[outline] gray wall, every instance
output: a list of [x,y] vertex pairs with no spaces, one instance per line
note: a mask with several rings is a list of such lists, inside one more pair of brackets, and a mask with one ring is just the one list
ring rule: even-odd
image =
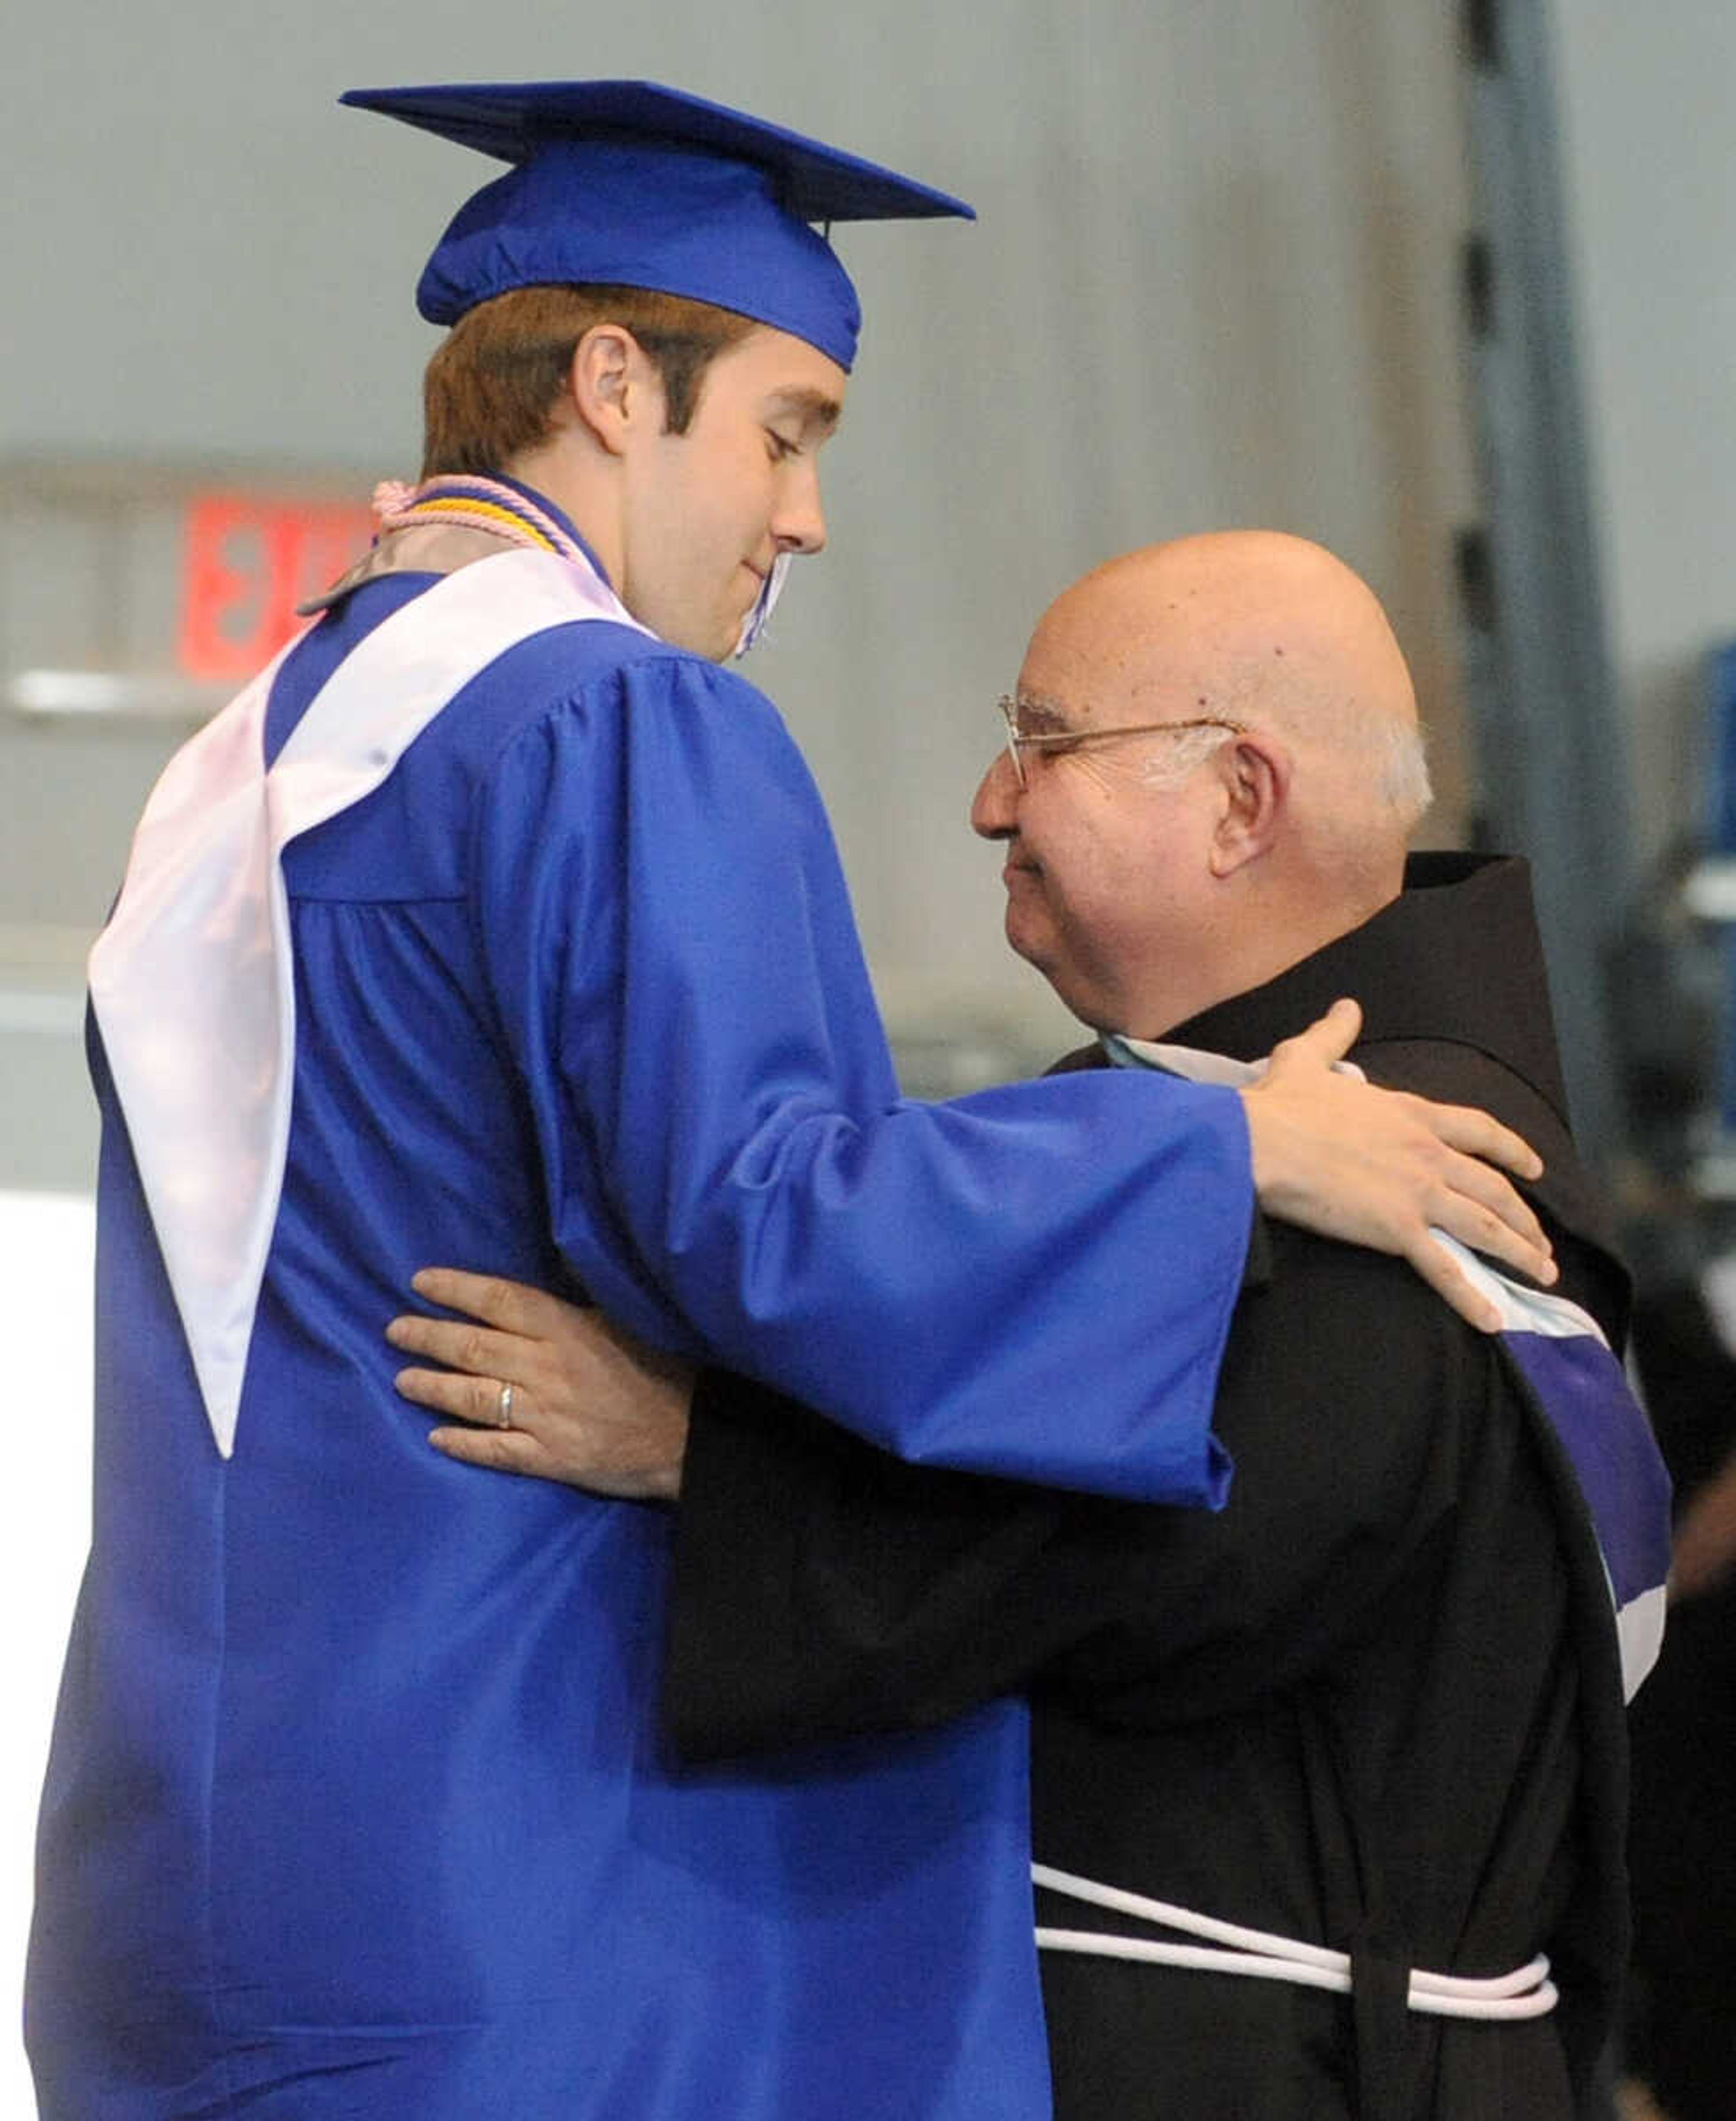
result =
[[[651,75],[738,100],[961,190],[982,209],[980,226],[849,230],[839,240],[864,291],[869,329],[845,431],[828,454],[832,552],[798,573],[757,674],[789,714],[833,806],[875,969],[896,1024],[986,1027],[1036,1050],[1067,1034],[1057,1009],[999,947],[997,865],[962,823],[991,740],[989,711],[1043,601],[1087,565],[1134,542],[1206,524],[1268,522],[1319,535],[1371,576],[1412,650],[1435,736],[1442,802],[1426,837],[1453,837],[1464,804],[1447,545],[1474,508],[1457,349],[1456,245],[1467,216],[1453,9],[1436,0],[940,1],[810,11],[671,0],[596,23],[526,0],[390,0],[266,11],[204,0],[66,0],[8,30],[0,110],[11,154],[0,214],[0,456],[237,457],[335,470],[357,490],[414,464],[418,371],[433,340],[408,300],[421,257],[484,164],[333,100],[351,82],[589,72]],[[1725,409],[1736,304],[1728,124],[1736,19],[1724,1],[1557,0],[1562,114],[1613,628],[1634,733],[1637,822],[1648,849],[1692,804],[1693,678],[1706,640],[1727,629],[1736,470]],[[118,876],[131,814],[168,737],[59,741],[0,731],[0,986],[27,990],[26,1016],[67,1022],[79,950]],[[0,1179],[82,1169],[76,1054],[63,1028],[53,1048],[0,1044]],[[48,1104],[21,1163],[3,1117]],[[6,547],[0,543],[0,660],[7,653]]]
[[1566,184],[1586,389],[1595,445],[1610,622],[1629,720],[1636,845],[1643,861],[1699,823],[1703,747],[1702,656],[1710,644],[1736,636],[1736,11],[1724,0],[1654,0],[1641,7],[1616,0],[1556,0],[1554,12]]
[[[898,1024],[985,1024],[1038,1051],[1069,1035],[1057,1008],[1000,946],[998,862],[967,835],[964,809],[992,744],[991,711],[1043,603],[1085,567],[1127,546],[1192,526],[1267,522],[1321,535],[1370,575],[1392,604],[1440,730],[1449,828],[1458,783],[1445,541],[1470,501],[1454,343],[1453,249],[1464,217],[1451,35],[1435,1],[1088,0],[1063,11],[1029,0],[798,11],[669,0],[581,33],[575,14],[520,1],[378,0],[369,8],[68,0],[11,34],[0,110],[11,155],[0,216],[0,454],[254,457],[340,468],[357,487],[414,468],[418,374],[434,338],[409,297],[425,251],[486,164],[333,100],[350,83],[596,72],[662,77],[759,110],[957,189],[979,204],[982,223],[841,231],[869,320],[845,431],[828,453],[832,551],[798,572],[758,672],[807,748],[835,813],[873,964]],[[133,806],[168,739],[0,739],[14,890],[0,927],[56,916],[62,988],[118,874]],[[54,1108],[17,1172],[40,1182],[76,1100],[76,1057],[33,1047],[28,1080],[0,1056],[0,1102]]]

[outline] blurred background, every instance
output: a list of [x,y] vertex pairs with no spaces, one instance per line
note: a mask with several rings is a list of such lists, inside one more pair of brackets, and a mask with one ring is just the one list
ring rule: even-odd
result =
[[[1729,1196],[1736,1188],[1736,161],[1730,149],[1736,16],[1724,0],[880,0],[872,9],[647,0],[605,21],[528,0],[387,0],[255,11],[206,0],[68,0],[16,12],[4,34],[0,357],[0,1281],[17,1379],[3,1554],[14,1731],[0,1816],[0,1987],[14,1994],[28,1897],[28,1830],[86,1517],[91,1114],[81,1051],[82,958],[118,885],[136,812],[166,756],[283,637],[291,608],[364,538],[373,482],[417,470],[420,371],[437,336],[413,314],[414,279],[450,213],[491,172],[472,155],[335,104],[348,85],[590,75],[654,77],[756,110],[965,195],[982,220],[838,231],[867,319],[844,432],[827,454],[829,552],[798,570],[752,674],[783,707],[829,804],[908,1088],[939,1095],[1012,1074],[1077,1041],[1058,1004],[1001,945],[999,858],[969,837],[964,815],[1033,620],[1061,587],[1118,550],[1194,529],[1265,524],[1323,540],[1373,582],[1411,655],[1430,731],[1438,796],[1421,842],[1503,846],[1533,860],[1578,1124],[1622,1203],[1643,1286],[1681,1308],[1709,1383],[1688,1396],[1696,1481],[1715,1485],[1733,1428]],[[32,2110],[12,2042],[0,2054],[0,2116]],[[1653,1360],[1675,1360],[1674,1310]]]

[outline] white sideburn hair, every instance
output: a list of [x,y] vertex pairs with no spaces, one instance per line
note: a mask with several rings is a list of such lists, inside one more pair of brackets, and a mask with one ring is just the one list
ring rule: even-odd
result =
[[1231,728],[1211,726],[1184,730],[1178,735],[1154,742],[1151,751],[1137,771],[1137,781],[1142,786],[1162,788],[1177,785],[1186,780],[1212,754],[1239,732]]
[[[1419,723],[1359,713],[1336,734],[1345,751],[1355,751],[1367,767],[1369,792],[1379,807],[1398,813],[1407,832],[1416,823],[1433,800],[1428,762],[1426,734]],[[1209,726],[1183,730],[1178,735],[1153,743],[1136,776],[1141,786],[1161,790],[1182,784],[1237,733],[1228,728]]]
[[1374,792],[1380,801],[1402,815],[1407,830],[1417,822],[1434,799],[1428,765],[1426,733],[1419,723],[1388,723],[1382,731],[1379,748],[1385,755],[1378,763]]

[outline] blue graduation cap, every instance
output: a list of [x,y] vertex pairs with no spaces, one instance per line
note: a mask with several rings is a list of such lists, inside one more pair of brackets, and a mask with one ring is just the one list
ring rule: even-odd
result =
[[853,361],[861,319],[856,292],[831,246],[810,222],[975,215],[962,201],[860,158],[702,98],[640,81],[587,81],[351,90],[340,100],[397,118],[514,165],[465,203],[437,245],[418,287],[418,309],[431,322],[450,325],[477,304],[514,287],[547,282],[617,284],[706,301],[804,338],[847,370]]

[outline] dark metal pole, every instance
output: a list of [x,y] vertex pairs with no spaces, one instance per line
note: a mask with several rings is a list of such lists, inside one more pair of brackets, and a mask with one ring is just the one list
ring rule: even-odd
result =
[[1588,1156],[1607,1168],[1626,1136],[1608,979],[1612,949],[1633,897],[1626,756],[1601,596],[1559,170],[1548,26],[1544,0],[1464,0],[1465,104],[1478,226],[1464,246],[1463,297],[1484,520],[1460,539],[1458,560],[1466,633],[1465,680],[1476,744],[1479,837],[1531,860],[1576,1132]]

